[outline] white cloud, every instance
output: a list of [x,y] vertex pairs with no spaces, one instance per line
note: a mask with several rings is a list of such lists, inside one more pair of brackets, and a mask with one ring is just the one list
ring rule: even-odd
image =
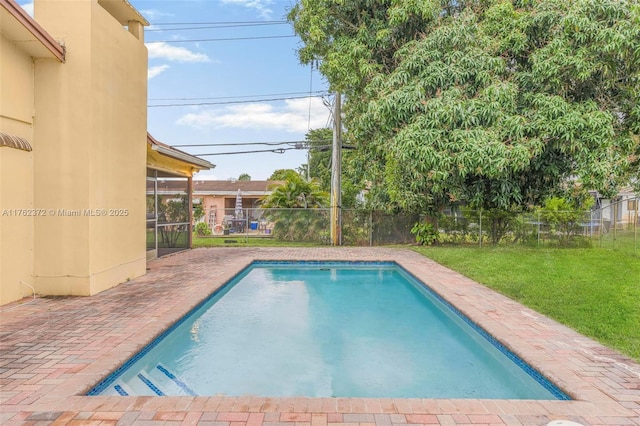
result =
[[[194,180],[220,180],[214,169],[210,169],[212,170],[206,170],[200,171],[195,173],[193,177]],[[215,162],[214,162],[209,159],[206,161],[211,161],[215,166]]]
[[254,9],[259,12],[259,16],[266,19],[270,18],[273,12],[267,5],[273,4],[271,0],[221,0],[221,3],[226,4],[237,5],[245,7]]
[[170,13],[164,12],[154,9],[146,9],[138,11],[148,20],[154,20],[161,17],[169,17],[174,16],[174,15]]
[[165,65],[154,66],[149,68],[148,71],[148,79],[151,79],[168,69],[170,68],[170,66],[165,64]]
[[22,8],[32,17],[34,16],[34,4],[33,2],[29,2],[27,3],[19,3]]
[[[260,102],[231,106],[221,109],[206,110],[196,113],[189,113],[178,119],[177,124],[195,127],[234,128],[270,129],[290,132],[305,133],[310,129],[325,127],[328,123],[329,111],[320,98],[301,98],[299,99],[286,100],[283,106],[277,107],[270,104]],[[309,105],[311,99],[311,113],[309,116]]]
[[156,43],[146,43],[150,59],[155,58],[160,58],[172,61],[179,62],[195,63],[196,62],[211,62],[211,59],[206,54],[193,52],[186,48],[172,45],[162,42]]

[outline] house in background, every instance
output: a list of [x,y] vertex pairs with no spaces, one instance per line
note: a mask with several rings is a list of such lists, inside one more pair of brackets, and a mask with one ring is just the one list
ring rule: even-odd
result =
[[634,190],[631,186],[627,186],[620,189],[615,197],[611,198],[604,198],[596,191],[591,192],[595,199],[595,203],[593,209],[595,216],[592,220],[597,221],[602,221],[619,227],[627,225],[640,224],[640,194]]
[[[192,188],[192,205],[202,204],[204,216],[200,221],[207,223],[211,230],[216,234],[222,233],[223,227],[230,227],[237,232],[243,232],[247,226],[259,226],[262,213],[260,209],[260,201],[262,197],[271,194],[271,187],[283,183],[279,181],[198,180],[194,178]],[[186,194],[178,184],[169,179],[159,179],[158,184],[158,193],[166,199],[172,199],[176,200],[179,195]],[[238,217],[237,208],[238,201],[240,201],[242,210],[242,217]]]
[[259,222],[262,214],[259,210],[261,197],[271,194],[271,187],[282,182],[277,181],[201,181],[195,180],[193,190],[194,203],[202,203],[205,215],[203,219],[215,233],[220,228],[215,225],[224,225],[236,215],[236,203],[240,194],[245,223],[249,224]]
[[49,295],[92,295],[145,273],[147,259],[145,185],[164,175],[179,179],[186,188],[193,172],[214,166],[160,143],[150,142],[147,133],[147,50],[144,44],[144,27],[150,23],[125,0],[34,0],[34,19],[13,0],[0,0],[0,259],[0,305],[35,293]]

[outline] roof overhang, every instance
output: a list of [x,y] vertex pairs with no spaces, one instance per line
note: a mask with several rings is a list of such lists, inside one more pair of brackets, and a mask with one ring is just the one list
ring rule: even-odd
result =
[[117,20],[121,25],[125,26],[129,25],[129,22],[138,22],[145,26],[150,26],[149,22],[126,0],[98,0],[98,3]]
[[21,7],[13,0],[0,0],[0,31],[4,37],[11,41],[31,56],[35,58],[56,59],[62,63],[65,59],[65,51],[63,46],[61,45],[50,35]]
[[171,158],[187,163],[197,170],[207,170],[215,168],[215,165],[207,161],[177,149],[158,141],[149,134],[147,134],[147,141],[151,146],[152,150]]

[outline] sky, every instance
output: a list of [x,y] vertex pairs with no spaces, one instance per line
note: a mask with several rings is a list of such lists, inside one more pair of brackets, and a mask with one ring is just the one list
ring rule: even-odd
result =
[[[206,144],[225,144],[303,141],[308,130],[331,126],[329,104],[334,100],[328,93],[328,85],[319,72],[299,63],[296,53],[301,44],[289,23],[277,23],[286,20],[287,11],[295,4],[295,0],[128,0],[150,23],[145,30],[145,41],[148,51],[148,131],[158,140],[194,155],[217,153],[288,148],[292,145],[263,145],[184,147],[179,145]],[[253,180],[265,180],[277,169],[295,169],[307,162],[307,151],[293,148],[281,154],[270,152],[246,154],[201,156],[217,166],[213,169],[195,174],[194,179],[233,180],[246,172]],[[18,1],[33,17],[33,2]],[[255,39],[203,41],[212,39],[249,38],[253,37],[279,37]],[[199,29],[178,30],[195,27]]]

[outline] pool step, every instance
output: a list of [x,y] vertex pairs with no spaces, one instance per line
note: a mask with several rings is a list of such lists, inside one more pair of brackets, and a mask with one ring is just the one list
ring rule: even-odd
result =
[[198,396],[181,378],[177,376],[161,363],[154,367],[149,369],[140,371],[137,375],[126,381],[118,380],[111,385],[105,395],[120,396],[163,396],[167,395],[176,396]]
[[120,380],[115,382],[100,395],[115,396],[124,396],[137,395],[127,384]]
[[[163,384],[167,384],[168,388],[172,389],[171,392],[172,395],[177,395],[198,396],[181,378],[177,376],[173,373],[165,366],[159,363],[153,370],[153,372],[149,372],[151,376],[155,377],[162,381]],[[167,381],[168,378],[170,382]]]
[[148,377],[145,374],[141,373],[137,373],[137,378],[143,383],[157,396],[165,396],[166,394]]

